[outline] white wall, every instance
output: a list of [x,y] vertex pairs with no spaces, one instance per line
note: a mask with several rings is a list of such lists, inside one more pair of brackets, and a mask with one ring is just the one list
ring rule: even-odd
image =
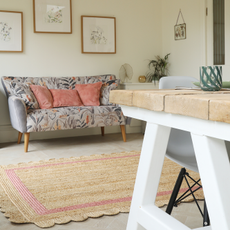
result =
[[[0,53],[0,76],[32,76],[36,77],[43,76],[79,76],[112,73],[118,75],[120,66],[125,63],[129,63],[133,67],[134,75],[132,81],[137,82],[138,76],[145,74],[147,69],[148,59],[152,59],[157,55],[161,53],[162,47],[161,20],[161,0],[86,0],[72,0],[72,14],[73,34],[45,34],[33,33],[33,11],[32,0],[0,0],[0,10],[18,11],[22,11],[24,20],[23,24],[24,28],[23,34],[24,38],[24,53]],[[112,16],[116,17],[117,29],[117,54],[81,54],[81,38],[80,15],[107,16]],[[1,86],[0,97],[0,102],[1,106],[0,113],[0,142],[16,141],[17,132],[11,128],[10,123],[6,98]],[[101,131],[98,129],[87,129],[89,130],[73,131],[50,132],[41,134],[32,134],[30,139],[64,136],[95,134]],[[115,128],[110,132],[119,132],[119,127]],[[140,127],[132,129],[138,131]]]
[[[204,0],[162,0],[162,38],[163,42],[162,47],[162,54],[171,53],[169,61],[170,61],[170,75],[187,76],[191,76],[199,79],[199,66],[205,65],[205,49],[204,44],[205,40],[205,35],[203,29],[204,16],[205,12],[203,6]],[[174,41],[174,27],[176,23],[178,15],[180,9],[181,9],[186,25],[187,39]],[[184,23],[180,15],[179,24]]]
[[[199,79],[199,67],[203,65],[213,65],[212,56],[213,56],[212,45],[212,31],[210,27],[212,24],[212,0],[162,0],[162,54],[171,53],[169,61],[170,61],[170,75],[191,76]],[[226,11],[225,16],[225,27],[226,31],[225,35],[226,55],[226,62],[223,68],[223,80],[230,80],[230,45],[229,41],[230,37],[230,4],[229,0],[225,0],[225,7]],[[180,8],[181,10],[186,24],[187,38],[184,40],[174,41],[174,28]],[[209,14],[206,18],[206,7],[209,7]],[[181,16],[179,22],[179,23],[183,23]]]

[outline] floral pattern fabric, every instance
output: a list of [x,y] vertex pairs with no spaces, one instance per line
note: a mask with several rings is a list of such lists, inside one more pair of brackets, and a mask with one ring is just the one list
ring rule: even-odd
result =
[[15,83],[11,83],[12,90],[15,96],[22,98],[26,105],[27,110],[36,109],[40,108],[39,107],[39,105],[36,99],[36,98],[30,88],[29,84]]
[[104,83],[103,84],[101,88],[101,92],[100,101],[101,105],[113,105],[113,104],[109,102],[109,95],[111,90],[113,90],[117,89],[119,84],[120,84],[120,79],[116,79],[118,80],[111,80]]
[[30,95],[30,92],[22,88],[22,84],[28,89],[30,84],[45,86],[49,89],[75,89],[75,84],[84,84],[95,83],[102,80],[103,86],[101,90],[100,106],[82,106],[64,107],[48,109],[39,109],[38,105],[35,104],[31,105],[28,103],[32,103],[34,99],[28,99],[27,108],[30,108],[27,111],[27,132],[34,132],[58,130],[72,129],[96,127],[120,125],[130,124],[131,119],[124,116],[119,106],[109,103],[109,96],[110,90],[114,90],[118,87],[120,80],[116,79],[115,75],[100,75],[96,76],[74,77],[7,77],[2,77],[2,79],[7,96],[15,95],[27,100],[26,95]]
[[[74,77],[76,76],[70,77],[18,77],[6,76],[2,77],[3,82],[8,96],[15,95],[13,86],[15,85],[14,83],[32,84],[36,85],[45,86],[49,89],[75,89],[75,85],[78,84],[84,84],[95,83],[101,80],[103,84],[116,79],[116,75],[106,74],[106,75],[88,76]],[[103,105],[105,105],[105,102],[109,96],[109,91],[107,90],[101,94],[102,96],[101,100]]]
[[27,118],[27,132],[35,132],[46,131],[59,130],[72,129],[85,128],[106,126],[121,125],[126,125],[126,119],[123,114],[120,107],[116,106],[81,106],[79,107],[64,107],[49,109],[37,109],[32,112],[28,113]]

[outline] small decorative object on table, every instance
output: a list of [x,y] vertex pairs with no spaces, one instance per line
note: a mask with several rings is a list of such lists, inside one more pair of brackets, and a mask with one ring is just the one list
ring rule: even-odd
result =
[[139,76],[138,80],[141,84],[142,83],[146,82],[146,77],[144,75],[140,75],[142,76]]
[[207,91],[219,91],[222,87],[222,66],[201,66],[200,69],[200,86],[202,90]]
[[164,56],[166,57],[162,58],[158,55],[157,57],[156,55],[156,60],[150,60],[148,65],[149,69],[149,70],[146,75],[146,78],[147,82],[152,82],[159,81],[160,78],[164,76],[167,76],[168,70],[168,57],[170,54],[170,53],[166,55]]

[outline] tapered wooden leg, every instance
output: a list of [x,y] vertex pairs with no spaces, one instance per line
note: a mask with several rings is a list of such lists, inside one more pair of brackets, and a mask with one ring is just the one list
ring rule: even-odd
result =
[[22,136],[22,133],[20,131],[18,134],[18,142],[16,143],[20,144]]
[[104,136],[104,127],[101,127],[101,135]]
[[24,151],[27,152],[28,152],[28,148],[29,140],[30,133],[24,133]]
[[126,136],[125,125],[120,125],[121,130],[124,143],[125,141],[126,143]]

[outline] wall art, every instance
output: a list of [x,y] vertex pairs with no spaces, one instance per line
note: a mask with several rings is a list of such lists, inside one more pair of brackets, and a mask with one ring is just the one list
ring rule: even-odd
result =
[[71,34],[72,32],[72,11],[71,0],[33,0],[33,5],[34,27],[34,32],[37,33],[56,33]]
[[12,11],[4,11],[0,10],[0,52],[23,52],[23,14],[22,12]]
[[89,16],[81,16],[81,39],[82,53],[95,54],[115,54],[116,52],[116,19],[115,17],[111,17]]
[[[186,39],[186,24],[183,17],[181,10],[180,9],[176,23],[176,25],[174,27],[174,36],[175,40],[179,40]],[[178,24],[179,16],[181,15],[182,18],[184,23],[182,24]]]

